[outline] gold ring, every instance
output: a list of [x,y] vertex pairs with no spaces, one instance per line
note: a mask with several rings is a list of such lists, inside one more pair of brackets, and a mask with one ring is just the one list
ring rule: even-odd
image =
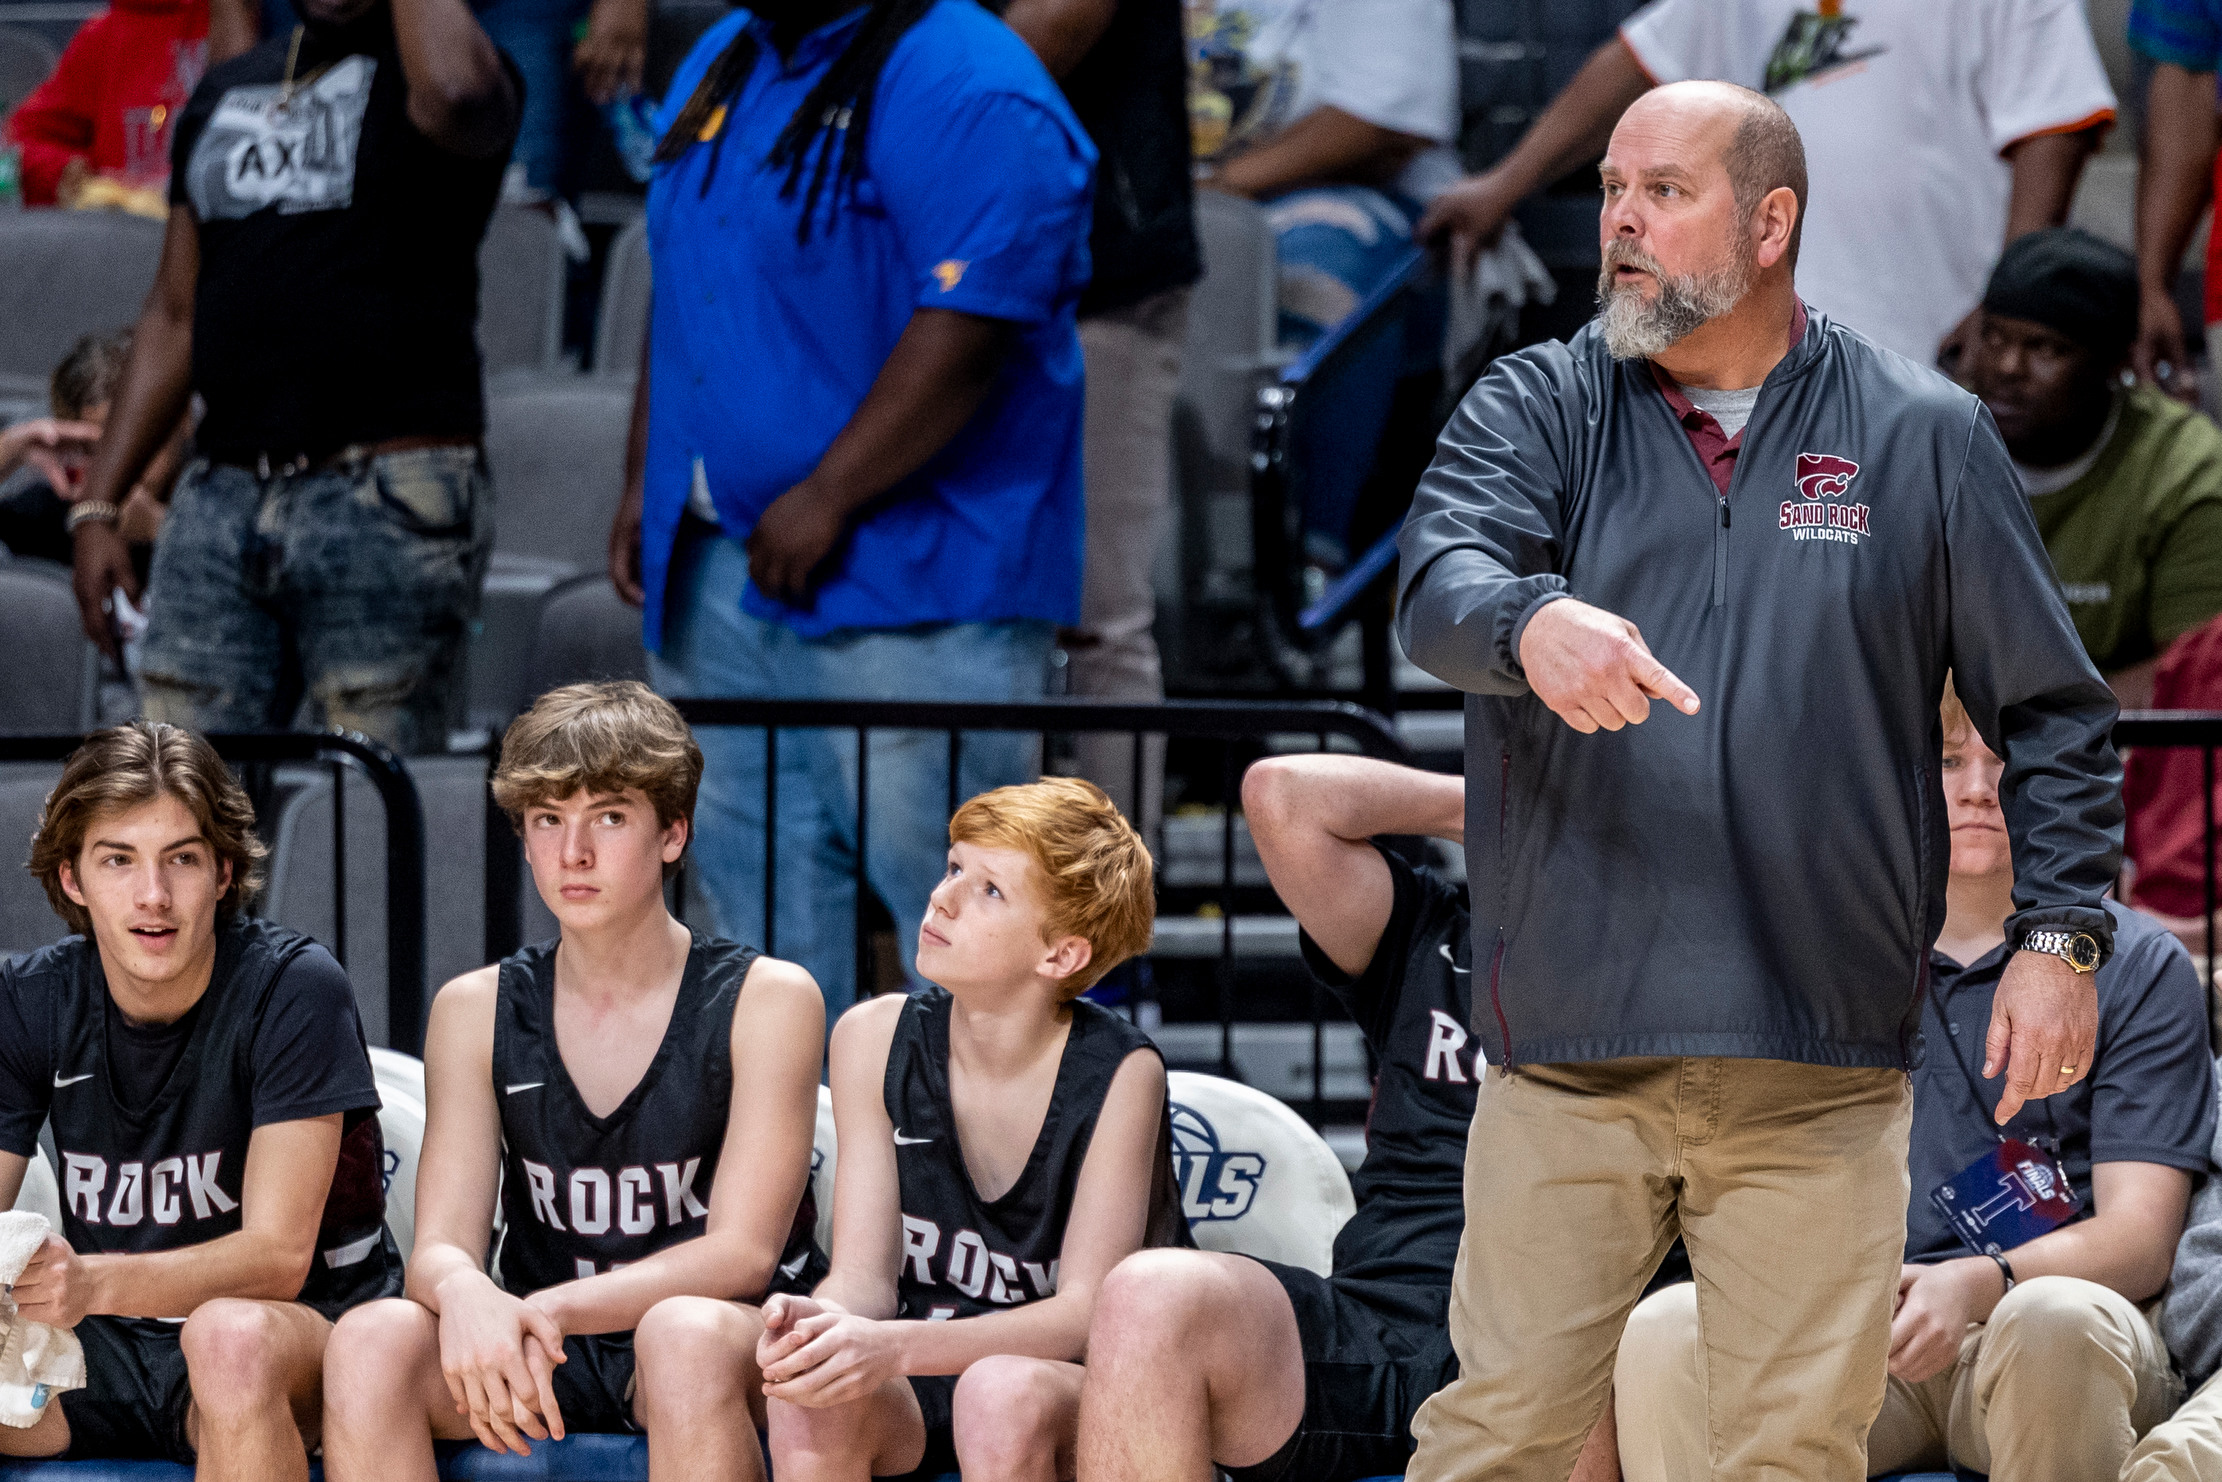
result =
[[2060,1068],[2061,1073],[2068,1076],[2074,1076],[2080,1073],[2080,1067],[2072,1065],[2063,1064]]

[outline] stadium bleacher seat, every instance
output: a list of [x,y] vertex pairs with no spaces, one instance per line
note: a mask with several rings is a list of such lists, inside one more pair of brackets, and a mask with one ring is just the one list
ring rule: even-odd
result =
[[621,498],[633,395],[628,387],[589,377],[496,384],[487,395],[486,454],[495,489],[495,548],[500,552],[566,563],[576,572],[604,569],[610,524]]
[[113,330],[133,325],[155,276],[164,232],[161,224],[124,213],[36,210],[0,215],[0,320],[8,329],[0,338],[0,383],[32,386],[43,404],[47,377],[79,337],[89,332]]
[[[39,882],[22,869],[0,870],[0,958],[29,951],[57,939],[65,929],[54,913]],[[15,841],[27,841],[36,829],[44,800],[60,773],[59,764],[12,764],[0,769],[0,837]]]
[[34,32],[15,26],[0,26],[0,116],[4,116],[33,91],[52,73],[60,55],[48,41]]
[[478,332],[485,368],[489,375],[506,371],[553,372],[561,364],[564,302],[568,265],[557,229],[548,213],[525,206],[500,206],[494,212],[479,255],[481,288]]
[[603,679],[648,679],[640,612],[622,601],[606,574],[598,572],[577,577],[549,592],[541,605],[525,693],[535,696],[563,684]]
[[637,375],[648,330],[652,296],[651,273],[645,216],[635,218],[617,233],[608,250],[593,352],[593,369],[597,375],[629,378]]
[[0,558],[0,632],[7,633],[10,652],[8,682],[0,687],[0,732],[23,734],[62,734],[88,730],[93,720],[98,691],[97,652],[84,636],[68,567],[41,560]]

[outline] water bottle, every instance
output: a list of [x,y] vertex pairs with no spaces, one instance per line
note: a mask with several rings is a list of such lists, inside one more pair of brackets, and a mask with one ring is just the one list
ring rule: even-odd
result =
[[651,178],[653,157],[657,143],[654,103],[638,91],[615,97],[601,109],[621,161],[629,175],[637,182],[644,184]]

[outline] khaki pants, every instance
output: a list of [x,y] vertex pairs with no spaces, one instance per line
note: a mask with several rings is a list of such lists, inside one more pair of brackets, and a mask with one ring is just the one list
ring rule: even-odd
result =
[[2121,1482],[2222,1482],[2222,1375],[2205,1382],[2173,1415],[2153,1426],[2131,1451],[2120,1473]]
[[[1080,630],[1067,638],[1070,693],[1077,698],[1144,703],[1162,699],[1161,665],[1153,633],[1155,602],[1152,574],[1167,523],[1172,475],[1172,413],[1186,327],[1188,290],[1179,288],[1082,321],[1078,329],[1087,373],[1083,454],[1086,512]],[[1164,740],[1151,736],[1139,752],[1128,735],[1098,735],[1079,738],[1076,770],[1105,790],[1153,845],[1161,798]]]
[[[1957,1364],[1918,1385],[1891,1376],[1883,1406],[1867,1441],[1870,1474],[1959,1466],[2017,1482],[2092,1482],[2116,1477],[2135,1439],[2172,1408],[2182,1389],[2155,1328],[2133,1303],[2101,1285],[2069,1277],[2039,1277],[2020,1285],[2000,1303],[1987,1323],[1969,1325]],[[1703,1353],[1696,1296],[1687,1285],[1662,1291],[1640,1305],[1629,1321],[1615,1375],[1615,1400],[1626,1482],[1698,1482],[1708,1475],[1703,1430]]]
[[1903,1073],[1742,1059],[1648,1058],[1490,1072],[1480,1089],[1465,1162],[1466,1216],[1448,1319],[1462,1377],[1425,1403],[1415,1420],[1410,1482],[1565,1481],[1606,1403],[1619,1338],[1642,1289],[1678,1233],[1689,1249],[1706,1344],[1706,1451],[1723,1481],[1864,1478],[1866,1433],[1883,1399],[1890,1315],[1903,1251],[1911,1093]]

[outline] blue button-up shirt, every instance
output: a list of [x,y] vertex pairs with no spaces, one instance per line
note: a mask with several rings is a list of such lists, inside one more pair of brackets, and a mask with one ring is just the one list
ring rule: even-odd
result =
[[878,80],[861,177],[835,200],[821,199],[808,243],[797,241],[803,191],[781,198],[785,171],[765,167],[777,134],[862,25],[862,9],[809,34],[782,60],[761,21],[739,11],[708,32],[677,72],[660,120],[667,129],[712,63],[744,26],[757,32],[760,52],[723,126],[722,148],[700,142],[654,174],[647,208],[654,277],[643,539],[647,645],[660,646],[664,579],[698,458],[725,533],[743,539],[773,500],[811,472],[859,406],[915,310],[930,306],[1016,322],[1020,328],[1000,373],[972,418],[947,446],[855,520],[806,608],[787,607],[750,587],[742,607],[804,634],[1015,618],[1076,622],[1083,525],[1081,478],[1082,372],[1074,305],[1087,280],[1094,150],[1052,79],[1017,35],[970,0],[941,0],[894,47]]

